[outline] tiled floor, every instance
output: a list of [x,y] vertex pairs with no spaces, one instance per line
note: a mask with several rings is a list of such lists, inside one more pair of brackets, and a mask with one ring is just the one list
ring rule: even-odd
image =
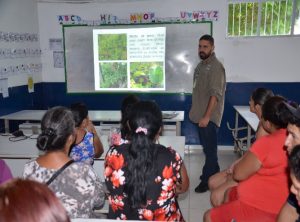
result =
[[[198,222],[202,221],[202,218],[205,211],[210,208],[209,192],[204,193],[200,194],[194,192],[194,188],[200,183],[199,178],[202,168],[204,161],[204,153],[200,150],[193,150],[185,154],[184,161],[189,174],[190,182],[190,186],[189,191],[179,197],[179,204],[185,219],[188,222]],[[226,168],[239,156],[231,150],[220,150],[218,154],[220,167],[222,170]]]

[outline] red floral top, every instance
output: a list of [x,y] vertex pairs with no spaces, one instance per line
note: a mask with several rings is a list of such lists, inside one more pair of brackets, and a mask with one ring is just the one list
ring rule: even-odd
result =
[[128,203],[128,197],[124,190],[124,186],[126,183],[126,176],[128,170],[126,160],[128,156],[128,144],[123,144],[120,146],[112,147],[108,152],[105,159],[105,169],[104,173],[106,185],[109,192],[108,198],[109,200],[109,211],[108,218],[112,219],[127,220],[138,220],[161,221],[184,221],[175,195],[176,183],[177,182],[181,181],[180,171],[183,161],[179,154],[172,149],[159,145],[157,157],[155,163],[158,169],[156,175],[152,175],[151,178],[152,184],[147,189],[147,203],[145,207],[133,210]]

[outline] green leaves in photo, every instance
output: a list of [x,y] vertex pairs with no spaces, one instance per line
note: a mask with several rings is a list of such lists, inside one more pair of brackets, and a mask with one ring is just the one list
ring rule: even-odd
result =
[[100,76],[100,88],[127,88],[127,63],[123,62],[117,63],[119,62],[113,62],[109,63],[101,63],[99,64]]
[[99,60],[127,60],[127,35],[125,34],[100,34],[102,35],[98,35],[99,56]]
[[130,64],[130,84],[131,88],[163,88],[164,86],[163,62],[133,62],[131,63]]

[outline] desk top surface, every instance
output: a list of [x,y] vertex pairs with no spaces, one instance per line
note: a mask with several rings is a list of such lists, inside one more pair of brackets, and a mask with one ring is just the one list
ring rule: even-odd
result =
[[[37,157],[43,153],[37,149],[36,145],[36,139],[27,139],[14,142],[9,141],[9,136],[0,136],[0,158],[23,159],[28,159]],[[159,143],[165,146],[170,146],[178,152],[183,158],[184,156],[185,140],[185,136],[161,136],[158,140]],[[103,152],[102,156],[98,159],[103,160],[109,148],[109,143],[107,135],[101,135],[101,140],[103,144],[104,150],[104,154]]]
[[[26,120],[37,121],[41,120],[46,110],[23,110],[17,112],[1,116],[0,115],[0,119],[13,120]],[[117,110],[90,110],[89,113],[89,118],[93,121],[106,121],[119,122],[121,118],[121,112]],[[176,115],[172,118],[164,118],[163,121],[166,122],[174,122],[183,121],[184,119],[184,111],[163,111],[163,114],[167,114],[167,116],[169,116],[175,113]]]
[[239,114],[250,126],[254,131],[256,131],[259,123],[259,120],[255,113],[250,112],[250,107],[248,106],[233,106],[234,108]]

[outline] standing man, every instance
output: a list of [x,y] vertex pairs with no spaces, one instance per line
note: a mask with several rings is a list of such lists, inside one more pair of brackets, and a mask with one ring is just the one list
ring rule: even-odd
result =
[[226,81],[225,70],[223,66],[217,58],[214,52],[214,40],[212,36],[208,35],[203,35],[199,40],[198,55],[202,61],[197,66],[194,73],[193,83],[192,106],[189,115],[190,120],[198,126],[199,137],[202,144],[205,157],[205,163],[202,170],[202,174],[200,177],[201,183],[195,188],[195,192],[200,193],[208,191],[208,180],[210,176],[220,171],[217,153],[217,134],[220,126],[224,108],[224,101],[226,85]]

